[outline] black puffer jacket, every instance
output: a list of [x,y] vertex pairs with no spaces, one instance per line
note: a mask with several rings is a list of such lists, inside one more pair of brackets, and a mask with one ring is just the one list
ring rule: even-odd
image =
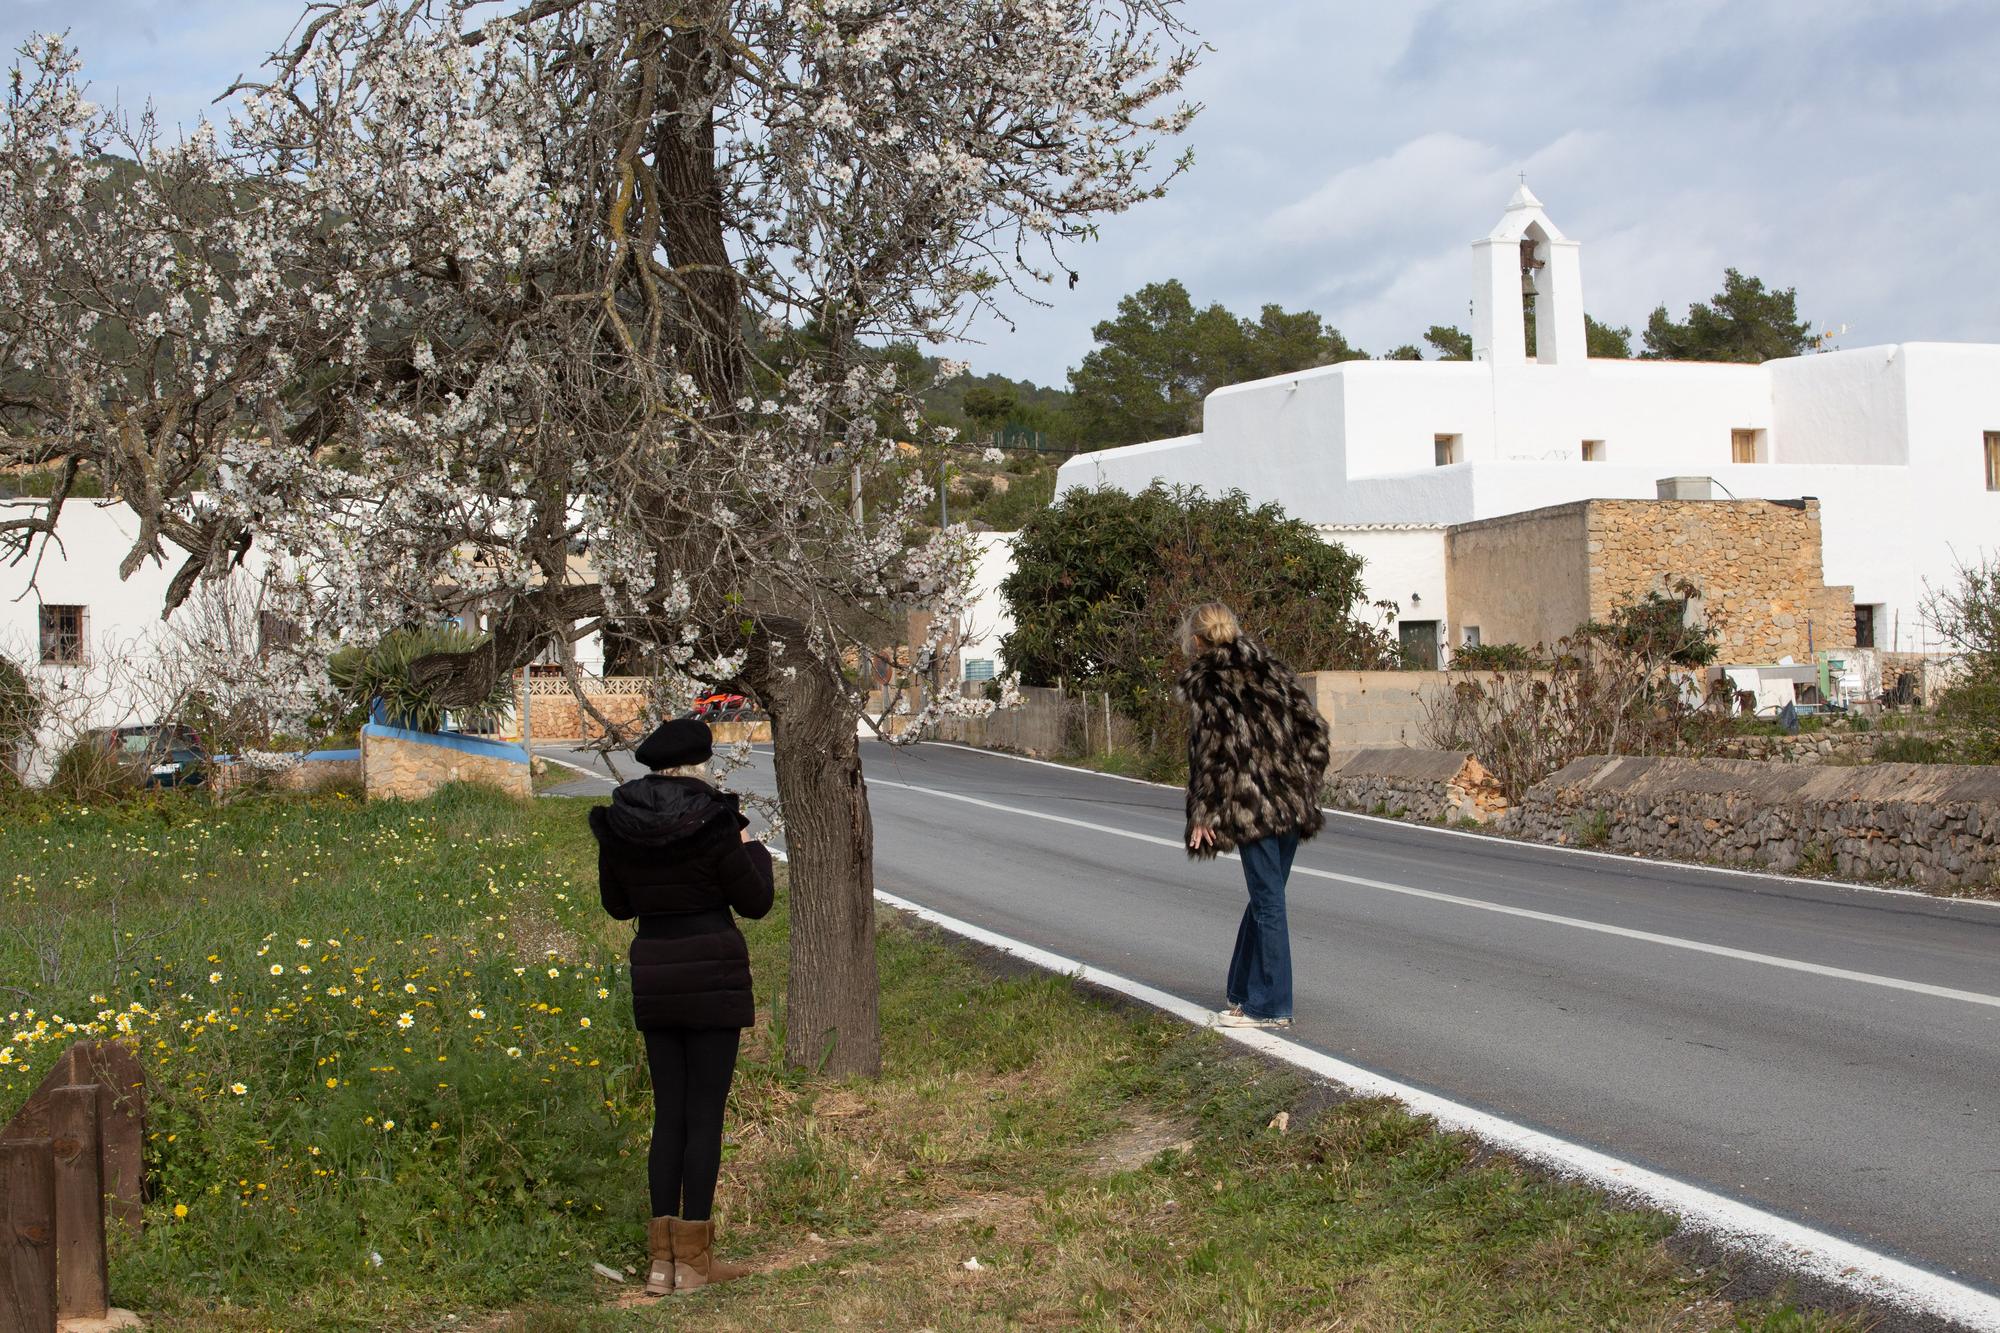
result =
[[1214,648],[1194,659],[1179,678],[1178,694],[1191,707],[1186,825],[1190,839],[1196,826],[1212,828],[1216,840],[1190,856],[1206,859],[1264,837],[1293,833],[1309,840],[1326,822],[1318,801],[1330,758],[1328,726],[1296,675],[1252,640],[1245,638]]
[[639,1029],[748,1027],[754,1024],[754,1005],[747,947],[731,913],[761,919],[772,907],[774,892],[771,855],[761,843],[740,841],[740,831],[748,822],[739,812],[738,798],[696,779],[649,776],[620,785],[609,806],[592,808],[589,822],[599,844],[600,895],[605,911],[618,920],[640,920],[630,952],[635,1020]]

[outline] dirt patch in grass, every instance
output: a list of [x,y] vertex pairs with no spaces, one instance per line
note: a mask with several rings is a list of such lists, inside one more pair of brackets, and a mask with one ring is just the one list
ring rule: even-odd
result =
[[1163,1153],[1173,1151],[1183,1154],[1193,1151],[1193,1125],[1166,1117],[1144,1107],[1137,1107],[1125,1128],[1096,1145],[1096,1155],[1087,1168],[1091,1174],[1102,1176],[1141,1169],[1151,1163]]

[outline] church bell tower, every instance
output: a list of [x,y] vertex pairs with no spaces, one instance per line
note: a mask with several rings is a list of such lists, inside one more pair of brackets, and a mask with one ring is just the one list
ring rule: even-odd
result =
[[[1566,238],[1548,218],[1540,201],[1522,180],[1494,232],[1474,243],[1476,280],[1472,332],[1473,358],[1501,365],[1582,365],[1588,357],[1581,292],[1579,243]],[[1527,339],[1531,322],[1535,333],[1535,348],[1531,359]]]

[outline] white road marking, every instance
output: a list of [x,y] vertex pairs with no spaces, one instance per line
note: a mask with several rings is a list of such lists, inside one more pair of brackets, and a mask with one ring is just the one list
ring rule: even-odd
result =
[[[2000,995],[1991,995],[1852,970],[1487,901],[1475,898],[1295,865],[1292,873],[1428,900],[1781,969],[2000,1009]],[[1185,851],[1178,839],[1165,838],[1083,820],[997,803],[980,798],[876,778],[871,785],[895,788],[997,811]]]
[[[1949,897],[1920,890],[1685,861],[1504,837],[1496,834],[1442,827],[1324,806],[1321,811],[1332,818],[1389,825],[1420,834],[1465,839],[1566,856],[1611,860],[1627,865],[1650,865],[1684,869],[1704,874],[1756,879],[1794,887],[1802,885],[1918,899],[1959,908],[2000,910],[2000,898]],[[924,744],[1065,771],[1069,773],[1181,792],[1179,785],[1105,773],[1079,766],[945,741],[928,741]]]
[[547,762],[556,764],[595,779],[616,785],[619,780],[602,772],[555,757],[537,749],[534,754]]
[[[1265,1030],[1215,1029],[1219,1035],[1336,1082],[1363,1096],[1389,1096],[1448,1131],[1463,1132],[1565,1176],[1582,1179],[1619,1197],[1678,1216],[1683,1226],[1856,1295],[1985,1331],[2000,1331],[2000,1299],[1970,1286],[1743,1203],[1581,1145],[1455,1102],[1327,1055]],[[1048,969],[1113,990],[1199,1026],[1211,1025],[1215,1014],[1177,996],[956,919],[879,890],[877,900],[958,934]]]

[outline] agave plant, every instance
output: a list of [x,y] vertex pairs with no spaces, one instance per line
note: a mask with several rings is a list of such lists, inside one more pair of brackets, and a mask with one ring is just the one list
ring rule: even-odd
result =
[[[437,691],[416,685],[410,669],[417,660],[434,653],[467,653],[485,644],[487,635],[453,626],[440,625],[393,631],[368,648],[356,646],[340,650],[329,660],[329,673],[336,687],[350,700],[367,708],[379,699],[385,716],[392,724],[426,732],[442,728],[448,709],[437,697]],[[510,679],[502,676],[489,696],[472,711],[500,711],[512,706]]]

